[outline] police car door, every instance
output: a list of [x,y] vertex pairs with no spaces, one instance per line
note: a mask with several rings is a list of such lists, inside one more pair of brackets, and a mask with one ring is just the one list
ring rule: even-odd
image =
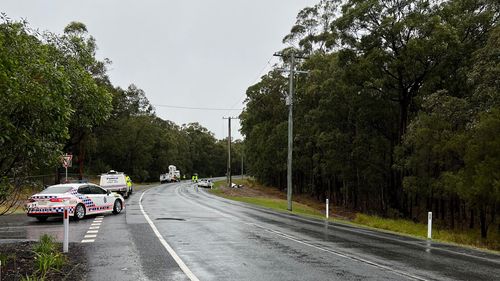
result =
[[107,210],[106,206],[107,204],[107,196],[106,191],[105,191],[99,187],[94,185],[89,185],[90,193],[88,195],[92,200],[94,202],[95,206],[91,208],[91,212],[96,213],[103,212]]

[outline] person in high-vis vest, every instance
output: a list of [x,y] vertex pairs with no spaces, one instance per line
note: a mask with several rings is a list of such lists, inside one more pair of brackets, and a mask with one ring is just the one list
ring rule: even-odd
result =
[[126,179],[126,180],[128,192],[129,195],[132,194],[132,183],[131,179],[127,174]]

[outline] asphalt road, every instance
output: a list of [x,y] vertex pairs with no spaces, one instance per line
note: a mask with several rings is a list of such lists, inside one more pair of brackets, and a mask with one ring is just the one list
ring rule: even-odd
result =
[[500,256],[458,247],[358,228],[346,225],[329,223],[319,220],[301,218],[219,198],[189,184],[159,185],[143,194],[142,206],[161,235],[195,276],[200,280],[498,280],[500,273]]
[[[216,197],[188,183],[158,185],[134,194],[127,201],[125,211],[119,215],[106,215],[102,218],[94,217],[70,224],[71,240],[78,241],[85,238],[92,223],[101,221],[93,242],[85,243],[90,272],[87,280],[498,280],[500,275],[500,256],[479,251],[379,232],[341,224],[330,223],[320,220],[302,218]],[[0,216],[0,239],[5,238],[7,228],[18,233],[15,239],[25,237],[35,229],[38,233],[52,229],[56,234],[62,223],[57,220],[42,224],[27,218],[6,224]]]

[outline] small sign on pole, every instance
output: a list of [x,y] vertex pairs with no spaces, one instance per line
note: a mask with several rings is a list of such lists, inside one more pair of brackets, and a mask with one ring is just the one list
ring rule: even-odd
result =
[[72,167],[72,154],[66,154],[61,157],[62,164],[65,169],[65,182],[69,181],[68,180],[68,167]]

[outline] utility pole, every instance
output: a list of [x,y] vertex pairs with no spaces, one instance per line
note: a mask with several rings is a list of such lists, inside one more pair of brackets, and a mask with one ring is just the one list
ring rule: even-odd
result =
[[223,117],[223,119],[227,119],[228,121],[228,154],[227,173],[227,178],[228,186],[231,187],[232,187],[231,167],[231,120],[234,119],[240,119],[236,117]]
[[[307,73],[307,71],[299,71],[295,70],[295,58],[304,58],[306,57],[296,56],[292,49],[290,56],[290,66],[288,70],[284,70],[289,72],[289,92],[286,101],[286,105],[290,106],[289,107],[288,124],[288,150],[287,173],[287,209],[292,212],[292,191],[293,187],[292,182],[292,163],[293,141],[293,94],[294,88],[293,84],[294,74],[297,73]],[[287,55],[275,53],[274,56],[278,56],[283,57]]]

